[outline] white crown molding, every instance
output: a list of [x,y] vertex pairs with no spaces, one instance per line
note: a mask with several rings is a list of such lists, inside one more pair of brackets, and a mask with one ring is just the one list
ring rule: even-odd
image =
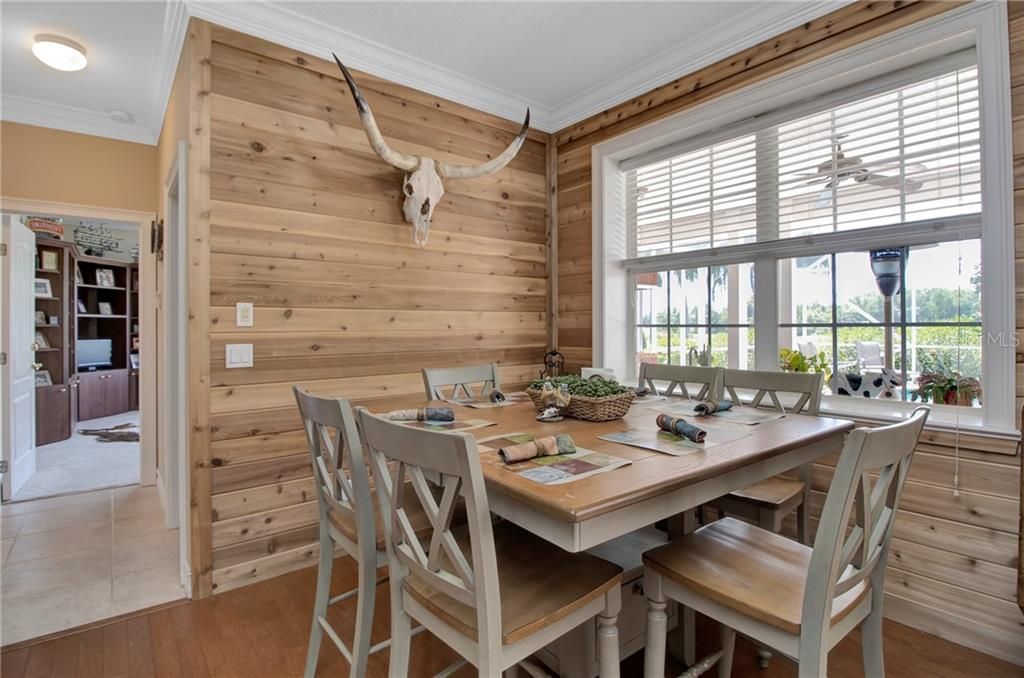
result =
[[0,110],[0,119],[7,121],[83,134],[152,145],[155,141],[149,126],[140,122],[123,123],[112,120],[107,113],[56,104],[18,96],[4,95]]
[[184,0],[169,0],[166,6],[161,40],[154,54],[154,58],[150,71],[156,74],[152,81],[147,115],[149,128],[151,132],[152,143],[157,143],[162,127],[187,29],[189,17],[188,9]]
[[531,111],[531,126],[542,131],[551,131],[552,112],[539,102],[531,101],[478,81],[317,20],[303,16],[288,8],[284,2],[259,2],[229,3],[186,0],[191,15],[243,33],[329,60],[333,51],[349,66],[387,80],[403,85],[514,121],[521,121],[528,105]]
[[529,100],[311,18],[305,17],[288,7],[286,2],[216,2],[196,0],[171,0],[167,4],[161,38],[154,51],[150,71],[154,73],[146,107],[137,123],[124,124],[113,121],[104,113],[5,95],[1,119],[154,145],[158,141],[190,16],[195,17],[326,59],[334,50],[350,65],[373,75],[514,121],[521,120],[525,106],[531,108],[531,126],[545,132],[555,132],[786,31],[853,1],[839,0],[788,4],[785,12],[772,11],[770,18],[764,15],[774,7],[769,2],[730,18],[728,24],[705,32],[701,37],[662,53],[577,96],[553,106]]
[[[856,0],[826,0],[817,2],[762,4],[730,18],[727,25],[716,26],[698,38],[663,52],[627,70],[620,75],[555,106],[552,115],[552,131],[558,131],[688,74],[768,40],[850,3]],[[764,10],[785,5],[787,10],[766,19]]]

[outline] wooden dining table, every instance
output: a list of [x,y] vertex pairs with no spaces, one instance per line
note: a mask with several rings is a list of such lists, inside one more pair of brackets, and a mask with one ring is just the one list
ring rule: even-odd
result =
[[[481,409],[412,397],[374,401],[369,408],[374,413],[426,405],[453,407],[457,421],[486,420],[495,424],[467,431],[478,440],[503,434],[528,433],[538,437],[568,433],[579,447],[629,460],[630,464],[564,484],[544,485],[506,468],[493,451],[483,451],[481,457],[490,511],[570,552],[586,551],[666,519],[671,537],[695,528],[691,511],[715,498],[839,451],[853,423],[846,419],[792,414],[749,426],[749,436],[677,456],[603,440],[599,436],[631,429],[656,428],[657,410],[667,404],[664,400],[636,401],[623,419],[598,423],[567,418],[555,423],[538,422],[532,402],[522,402],[497,408]],[[579,631],[562,640],[559,671],[562,676],[581,676],[590,673],[581,659],[588,639]],[[680,653],[687,663],[693,663],[692,614],[685,621]]]

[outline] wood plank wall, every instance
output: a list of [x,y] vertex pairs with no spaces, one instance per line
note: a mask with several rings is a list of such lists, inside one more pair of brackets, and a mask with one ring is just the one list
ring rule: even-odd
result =
[[[334,64],[219,27],[212,27],[207,87],[197,94],[209,108],[208,271],[192,270],[208,280],[206,362],[208,405],[192,417],[201,429],[192,444],[208,442],[209,458],[197,486],[208,517],[204,524],[208,563],[199,557],[200,592],[222,591],[315,562],[315,503],[308,459],[291,390],[295,382],[314,392],[360,399],[422,392],[420,368],[497,361],[505,384],[521,384],[539,372],[548,343],[547,170],[549,135],[532,131],[520,154],[505,170],[488,178],[446,182],[446,195],[435,211],[428,246],[417,248],[401,212],[401,173],[382,162],[369,147],[349,93]],[[480,163],[507,147],[520,125],[357,72],[357,77],[384,134],[395,149],[458,163]],[[224,369],[224,346],[230,343],[254,343],[254,368]],[[235,328],[234,303],[255,303],[255,327]]]
[[[888,579],[887,615],[908,624],[1024,665],[1024,619],[1016,599],[1024,599],[1024,580],[1018,580],[1018,567],[1024,555],[1020,541],[1021,456],[996,453],[982,438],[960,440],[960,497],[952,496],[954,442],[949,435],[932,434],[920,445],[900,513]],[[556,133],[557,161],[557,218],[552,250],[557,259],[555,342],[572,370],[591,364],[591,146],[672,113],[958,6],[947,2],[873,2],[852,4],[727,59],[690,74]],[[1011,26],[1018,264],[1024,262],[1024,2],[1010,2]],[[834,463],[827,461],[815,466],[814,489],[815,511],[819,511]],[[1018,329],[1024,331],[1024,266],[1018,265]],[[1024,402],[1024,374],[1018,378],[1018,405]],[[1017,364],[1024,363],[1022,351]]]

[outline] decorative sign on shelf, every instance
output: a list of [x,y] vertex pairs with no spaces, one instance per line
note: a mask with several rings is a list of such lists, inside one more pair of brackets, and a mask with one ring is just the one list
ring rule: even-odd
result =
[[61,239],[64,233],[64,225],[60,222],[56,220],[38,217],[32,217],[25,220],[25,224],[29,229],[38,234],[44,234],[54,238]]

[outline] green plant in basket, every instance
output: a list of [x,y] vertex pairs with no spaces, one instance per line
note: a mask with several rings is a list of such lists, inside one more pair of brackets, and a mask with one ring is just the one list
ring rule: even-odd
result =
[[558,387],[564,384],[571,395],[592,398],[601,398],[626,393],[629,389],[613,379],[606,379],[600,376],[595,376],[585,379],[577,375],[566,375],[564,376],[538,379],[532,382],[528,388],[538,390],[542,389],[545,383],[549,382]]

